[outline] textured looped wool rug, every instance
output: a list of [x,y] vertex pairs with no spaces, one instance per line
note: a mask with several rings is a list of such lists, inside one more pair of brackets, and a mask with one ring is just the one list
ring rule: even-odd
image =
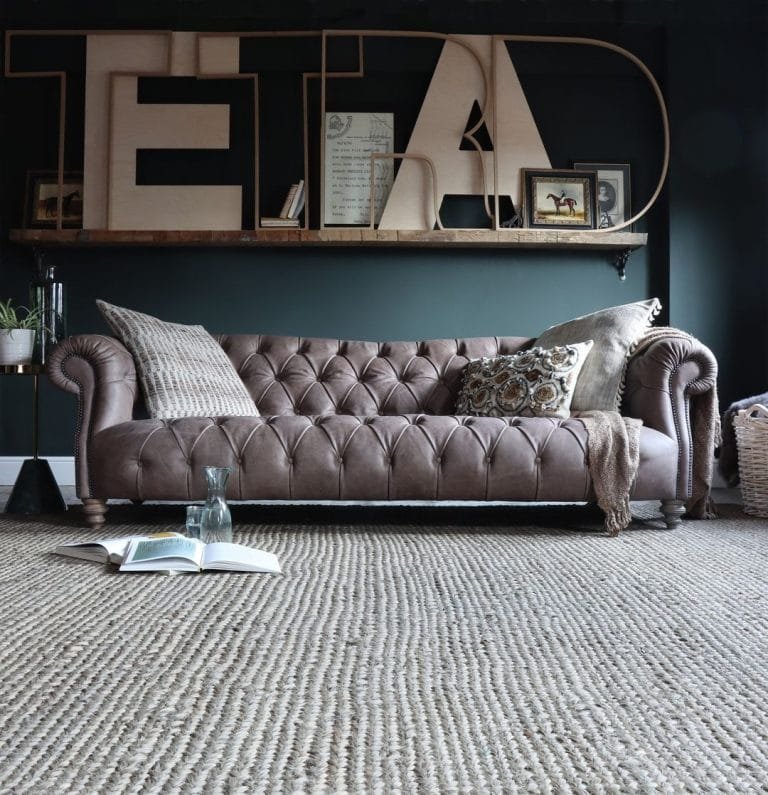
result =
[[[470,523],[444,512],[441,525],[431,522],[355,525],[260,522],[259,512],[235,508],[236,539],[278,553],[285,575],[211,574],[199,575],[119,574],[116,569],[48,554],[62,541],[105,536],[78,528],[76,516],[36,520],[0,516],[0,791],[6,793],[225,793],[758,792],[768,788],[768,526],[725,505],[721,520],[689,522],[670,532],[639,504],[640,520],[614,540],[603,535],[599,517],[579,509],[506,514],[509,519]],[[182,509],[114,509],[108,534],[121,535],[180,524]]]

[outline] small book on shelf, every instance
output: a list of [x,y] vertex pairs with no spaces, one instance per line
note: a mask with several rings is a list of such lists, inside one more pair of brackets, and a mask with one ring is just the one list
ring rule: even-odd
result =
[[297,206],[294,213],[292,217],[298,220],[301,213],[304,208],[305,202],[305,192],[306,191],[302,190]]
[[233,543],[212,543],[206,544],[197,539],[185,537],[155,539],[136,539],[129,544],[120,568],[120,572],[165,571],[198,572],[209,570],[276,573],[282,573],[277,557],[269,552]]
[[292,218],[272,217],[262,216],[260,222],[261,227],[280,227],[297,228],[299,225],[299,218]]
[[304,205],[304,180],[300,179],[299,183],[297,184],[297,188],[288,211],[288,217],[292,219],[298,219],[299,214]]
[[283,205],[278,217],[285,218],[289,217],[290,210],[299,187],[298,183],[293,183],[290,187],[286,195]]
[[59,545],[52,551],[57,554],[84,560],[103,563],[110,563],[121,564],[130,541],[163,538],[181,538],[181,534],[168,531],[142,536],[130,536],[85,542],[71,542]]

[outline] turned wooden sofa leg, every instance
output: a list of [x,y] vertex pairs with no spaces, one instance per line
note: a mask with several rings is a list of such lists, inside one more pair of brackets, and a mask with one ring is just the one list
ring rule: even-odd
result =
[[685,503],[680,500],[661,500],[661,508],[667,527],[671,529],[680,525],[682,517],[685,512]]
[[98,528],[104,525],[105,521],[105,516],[107,509],[107,504],[105,499],[93,498],[84,498],[82,501],[86,522],[89,527]]

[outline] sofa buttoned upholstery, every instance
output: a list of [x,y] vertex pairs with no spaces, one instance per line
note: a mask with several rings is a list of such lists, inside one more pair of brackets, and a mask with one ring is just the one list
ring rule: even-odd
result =
[[[577,418],[453,416],[453,410],[466,363],[474,358],[515,352],[531,344],[530,337],[501,337],[381,343],[257,335],[230,335],[217,337],[259,408],[260,417],[187,418],[172,420],[143,419],[131,358],[117,339],[83,334],[60,343],[49,359],[48,371],[54,383],[78,395],[80,408],[76,450],[79,496],[89,503],[115,498],[142,500],[201,500],[206,494],[202,466],[212,464],[232,467],[227,496],[234,500],[399,500],[588,501],[594,499],[587,458],[587,432]],[[665,348],[661,340],[641,363],[630,363],[630,399],[650,421],[641,430],[640,466],[632,494],[635,499],[684,500],[688,495],[688,471],[685,422],[670,426],[664,417],[687,417],[685,378],[698,389],[714,376],[707,370],[709,351]],[[677,356],[675,388],[662,394],[649,374],[658,368],[659,344],[665,352],[664,368]]]
[[269,336],[234,335],[218,337],[263,416],[292,414],[311,415],[340,414],[364,416],[423,413],[438,415],[452,415],[465,364],[472,358],[515,353],[532,342],[530,338],[518,337],[383,343]]

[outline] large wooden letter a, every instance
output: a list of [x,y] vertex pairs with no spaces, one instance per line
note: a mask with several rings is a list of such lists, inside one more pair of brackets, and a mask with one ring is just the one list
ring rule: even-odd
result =
[[[550,162],[504,42],[496,42],[495,75],[491,75],[491,49],[495,42],[491,36],[461,36],[456,38],[467,44],[476,53],[477,58],[465,47],[453,41],[445,43],[406,150],[406,154],[428,156],[435,164],[438,186],[438,208],[445,194],[481,195],[493,193],[493,156],[497,161],[500,195],[509,195],[516,207],[520,206],[519,168],[551,168]],[[417,160],[403,160],[395,180],[379,225],[380,229],[433,229],[435,219],[429,170]],[[493,114],[497,114],[497,140],[493,140],[494,152],[482,152],[486,175],[485,186],[479,152],[460,149],[468,117],[475,102],[487,108],[486,128],[493,139]],[[491,96],[486,103],[485,86],[489,91],[494,81],[496,86],[496,108]]]

